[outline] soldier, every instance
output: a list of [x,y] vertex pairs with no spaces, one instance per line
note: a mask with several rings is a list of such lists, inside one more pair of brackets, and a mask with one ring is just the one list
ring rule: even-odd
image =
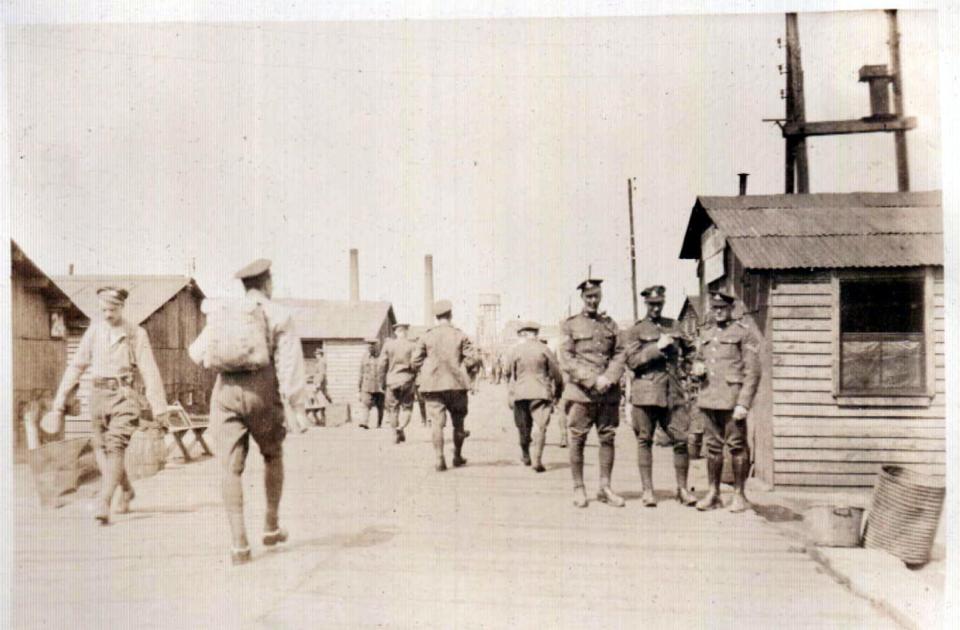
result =
[[407,338],[409,324],[399,323],[393,326],[396,337],[387,340],[381,353],[381,359],[386,377],[386,389],[385,402],[388,421],[395,431],[395,443],[405,442],[404,430],[410,422],[415,395],[415,382],[416,372],[412,365],[412,356],[417,344]]
[[661,284],[647,288],[642,292],[647,308],[646,316],[623,334],[626,350],[626,363],[632,372],[631,397],[633,427],[638,443],[638,463],[642,486],[642,502],[644,506],[655,507],[657,502],[653,488],[652,460],[652,446],[655,431],[658,425],[671,440],[674,452],[673,456],[676,479],[676,499],[683,505],[694,505],[697,499],[687,488],[689,461],[686,436],[688,417],[685,413],[675,413],[675,409],[683,404],[683,396],[678,378],[679,362],[683,350],[681,333],[672,319],[661,317],[665,296],[665,289]]
[[58,426],[62,427],[68,398],[78,385],[84,373],[90,371],[93,387],[90,399],[92,440],[96,461],[102,476],[101,489],[96,501],[95,518],[102,525],[109,524],[111,501],[117,488],[122,489],[117,512],[126,513],[135,493],[125,469],[125,453],[131,438],[138,427],[143,405],[139,389],[141,385],[145,388],[147,400],[155,420],[162,424],[167,414],[167,401],[160,373],[154,358],[147,333],[144,329],[123,318],[123,308],[129,292],[121,288],[106,286],[97,290],[100,318],[92,322],[83,335],[77,351],[66,369],[52,404]]
[[624,350],[614,320],[598,310],[602,295],[600,279],[588,279],[578,285],[584,305],[582,312],[565,320],[562,326],[564,339],[560,347],[559,362],[567,377],[563,398],[568,404],[568,417],[570,440],[570,459],[574,485],[574,505],[581,508],[587,507],[583,476],[583,457],[585,442],[591,426],[596,425],[599,440],[600,488],[597,499],[616,507],[624,507],[625,501],[611,489],[610,484],[615,455],[614,444],[619,418],[620,389],[618,383],[624,369]]
[[527,322],[520,325],[518,332],[521,342],[514,347],[506,362],[505,376],[510,386],[510,400],[519,434],[523,465],[531,465],[530,449],[532,429],[533,456],[532,463],[534,472],[544,472],[542,457],[546,433],[553,407],[555,392],[560,392],[563,386],[563,380],[556,358],[546,345],[537,340],[539,325],[533,322]]
[[381,428],[384,411],[384,376],[381,364],[376,355],[376,341],[368,341],[368,353],[361,362],[358,386],[362,417],[358,427],[365,429],[369,428],[368,422],[371,411],[375,409],[377,414],[377,421],[376,428]]
[[[257,306],[263,314],[269,360],[266,366],[253,371],[223,371],[218,374],[210,399],[211,430],[215,436],[216,452],[222,468],[221,489],[232,537],[231,559],[234,565],[248,563],[251,553],[245,529],[242,478],[251,438],[256,442],[264,461],[264,482],[267,506],[262,541],[265,546],[273,546],[288,540],[288,532],[279,526],[279,507],[284,483],[283,446],[286,435],[284,409],[289,408],[296,417],[291,423],[306,431],[305,408],[306,382],[302,348],[289,312],[271,300],[273,286],[269,260],[259,259],[235,273],[245,288],[244,304]],[[202,364],[207,353],[210,330],[208,325],[190,347],[189,352],[195,363]]]
[[446,422],[446,413],[449,412],[453,426],[454,454],[452,462],[455,467],[464,466],[468,461],[462,457],[462,447],[468,433],[464,428],[464,422],[468,409],[469,378],[467,372],[477,361],[473,346],[466,334],[452,325],[452,304],[446,300],[440,300],[433,306],[438,325],[427,330],[419,339],[412,360],[413,368],[420,371],[420,391],[424,398],[432,429],[433,441],[437,460],[436,471],[445,471],[443,428]]
[[325,411],[326,407],[330,402],[327,390],[327,365],[322,348],[318,347],[314,353],[315,359],[313,373],[308,376],[307,383],[311,390],[306,406],[307,413],[314,425],[322,427],[326,426]]
[[749,507],[743,492],[749,468],[749,455],[746,449],[746,432],[745,421],[757,390],[760,377],[759,340],[748,326],[731,318],[734,297],[721,292],[711,292],[710,304],[714,322],[701,329],[697,344],[697,359],[692,370],[694,375],[704,378],[696,403],[704,413],[708,476],[710,487],[706,496],[697,503],[697,510],[709,510],[721,507],[720,486],[723,464],[723,449],[725,444],[731,455],[735,493],[729,509],[733,512],[743,512]]

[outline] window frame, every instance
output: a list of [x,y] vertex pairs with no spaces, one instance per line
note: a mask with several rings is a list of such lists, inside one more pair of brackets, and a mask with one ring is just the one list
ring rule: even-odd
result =
[[[831,321],[833,359],[832,363],[833,395],[839,406],[898,406],[929,407],[935,393],[934,278],[933,267],[876,271],[877,270],[851,270],[835,271],[831,276],[833,305]],[[840,287],[842,282],[850,280],[923,280],[923,339],[922,346],[924,375],[923,384],[918,390],[878,390],[853,391],[842,388],[842,367],[841,294]]]

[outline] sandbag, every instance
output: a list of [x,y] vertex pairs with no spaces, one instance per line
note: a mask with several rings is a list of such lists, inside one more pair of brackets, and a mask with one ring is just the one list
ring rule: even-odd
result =
[[203,346],[195,353],[202,357],[201,365],[206,368],[221,372],[233,372],[256,371],[269,365],[271,360],[269,347],[267,322],[262,307],[254,302],[246,299],[205,301],[203,309],[207,317],[206,326],[196,342]]
[[157,428],[148,428],[136,431],[133,435],[126,451],[125,464],[128,476],[133,480],[149,477],[155,475],[165,467],[166,449],[162,431]]
[[77,490],[84,468],[82,460],[84,454],[93,454],[89,438],[75,438],[46,444],[27,452],[27,460],[34,478],[41,505],[45,507],[60,507],[65,501],[62,497]]

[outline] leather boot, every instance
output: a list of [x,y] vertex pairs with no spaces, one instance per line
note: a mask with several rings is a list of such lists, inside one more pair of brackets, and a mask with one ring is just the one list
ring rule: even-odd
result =
[[131,487],[130,491],[122,489],[119,499],[116,512],[119,514],[125,514],[129,512],[131,502],[136,496],[134,491]]
[[538,432],[533,435],[532,452],[532,467],[535,472],[542,473],[546,470],[542,464],[542,455],[544,447],[544,435]]
[[588,502],[585,491],[584,487],[580,486],[574,488],[574,496],[573,503],[575,507],[580,508],[585,508],[588,506]]
[[696,497],[687,489],[687,485],[689,466],[689,456],[687,451],[681,451],[674,454],[675,473],[677,486],[676,499],[681,505],[688,506],[693,506],[697,501]]
[[447,470],[447,466],[444,458],[441,454],[439,457],[435,466],[435,470],[438,472],[442,472]]
[[525,466],[531,466],[531,459],[529,449],[529,445],[521,445],[522,453],[522,461]]
[[749,508],[749,503],[746,499],[744,490],[747,476],[749,472],[749,460],[746,453],[738,453],[732,457],[732,463],[735,479],[734,483],[735,491],[733,499],[730,505],[730,511],[735,513],[744,512]]
[[625,507],[625,500],[613,491],[609,485],[605,485],[600,488],[597,497],[598,500],[614,507]]
[[641,464],[639,468],[642,487],[642,493],[641,500],[644,507],[656,507],[657,502],[653,488],[652,473],[652,466],[645,465]]
[[720,497],[720,479],[722,474],[723,460],[723,456],[708,455],[707,460],[707,468],[709,487],[708,491],[705,497],[696,503],[696,508],[701,511],[713,510],[723,506]]

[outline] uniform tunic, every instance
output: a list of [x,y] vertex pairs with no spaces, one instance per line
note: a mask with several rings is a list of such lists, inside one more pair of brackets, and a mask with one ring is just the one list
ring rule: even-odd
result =
[[556,357],[545,345],[534,339],[526,339],[514,347],[506,362],[506,377],[510,386],[510,396],[513,401],[514,420],[519,432],[521,446],[529,445],[531,439],[531,430],[534,425],[539,433],[544,433],[549,423],[554,400],[563,389],[563,378]]
[[415,385],[416,371],[413,366],[413,355],[416,349],[416,343],[406,338],[390,338],[384,345],[381,355],[381,359],[386,376],[386,405],[388,410],[394,410],[400,407],[411,409],[415,396]]
[[418,380],[419,390],[424,399],[428,416],[435,426],[444,426],[446,419],[445,411],[449,411],[456,430],[462,431],[463,420],[467,413],[467,390],[471,388],[467,367],[475,364],[478,358],[472,344],[467,335],[447,321],[441,320],[437,325],[424,332],[418,340],[412,358],[412,366],[419,371]]

